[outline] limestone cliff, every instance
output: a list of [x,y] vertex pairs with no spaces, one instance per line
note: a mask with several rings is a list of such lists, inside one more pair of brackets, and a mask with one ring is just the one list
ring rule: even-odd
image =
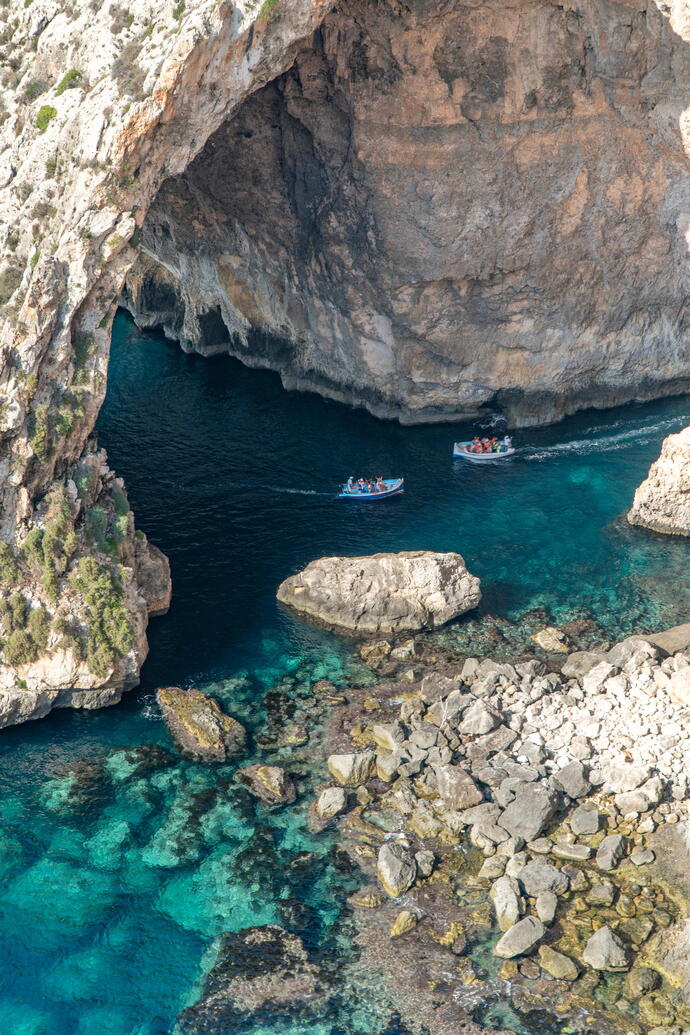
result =
[[628,522],[662,533],[690,536],[690,427],[677,434],[668,436],[664,441],[659,459],[651,467],[647,478],[636,491],[632,507],[628,514]]
[[[516,423],[540,423],[583,405],[600,405],[690,388],[686,327],[688,175],[686,153],[690,20],[683,0],[583,0],[577,3],[398,0],[242,0],[133,0],[129,5],[36,0],[0,6],[3,90],[0,114],[0,532],[3,548],[1,685],[11,694],[59,683],[61,693],[131,684],[145,649],[146,602],[136,586],[156,568],[149,604],[156,611],[168,596],[164,565],[138,542],[103,458],[97,486],[82,492],[79,479],[95,448],[89,440],[105,390],[111,319],[121,297],[143,323],[160,323],[188,349],[224,350],[280,370],[288,386],[309,387],[406,420],[429,420],[502,405]],[[129,615],[122,638],[103,636],[88,600],[93,579]],[[74,627],[78,653],[50,675],[35,666],[56,653],[63,618]],[[17,650],[17,634],[40,607],[28,651]],[[54,550],[57,519],[65,523],[69,549]],[[22,673],[11,659],[29,657],[31,668]]]
[[124,490],[89,440],[105,390],[111,322],[125,275],[137,255],[137,235],[151,200],[166,177],[181,171],[241,100],[291,64],[297,43],[313,32],[323,13],[319,0],[292,3],[288,17],[276,17],[271,0],[260,9],[207,0],[136,0],[130,5],[35,0],[30,4],[0,6],[0,36],[4,59],[0,133],[0,643],[0,725],[42,715],[57,703],[92,707],[117,699],[124,688],[134,685],[145,654],[147,613],[166,609],[170,591],[167,561],[136,532]]
[[188,350],[233,352],[247,362],[277,368],[288,387],[307,387],[410,422],[474,414],[483,406],[504,408],[513,424],[543,424],[583,406],[604,406],[690,388],[690,347],[684,302],[690,290],[686,239],[690,199],[685,111],[690,93],[687,10],[646,2],[465,2],[341,0],[299,52],[291,69],[249,98],[216,133],[184,173],[165,182],[142,225],[142,257],[128,280],[127,303],[140,322],[161,325]]

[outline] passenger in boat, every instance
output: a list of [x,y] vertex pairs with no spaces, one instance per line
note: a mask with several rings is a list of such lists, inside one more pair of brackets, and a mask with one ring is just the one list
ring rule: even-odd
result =
[[491,445],[489,439],[485,437],[481,439],[481,444],[482,448],[480,452],[487,453],[491,451]]
[[381,492],[386,491],[386,487],[382,477],[378,476],[375,480],[375,487],[376,491]]
[[346,491],[351,494],[355,489],[355,484],[353,476],[350,476],[347,481],[346,486]]
[[479,453],[483,450],[482,449],[481,442],[478,436],[475,436],[471,444],[468,448],[468,452]]
[[505,435],[502,442],[503,446],[506,451],[513,447],[513,443],[511,437],[507,435]]

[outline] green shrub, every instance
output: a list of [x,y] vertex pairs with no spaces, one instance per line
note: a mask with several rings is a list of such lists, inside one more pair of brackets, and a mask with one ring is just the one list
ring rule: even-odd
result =
[[23,269],[14,259],[11,264],[0,274],[0,305],[6,304],[19,286],[21,282],[23,273]]
[[48,421],[49,409],[47,404],[43,403],[37,405],[32,417],[31,424],[30,444],[36,456],[41,460],[46,460],[50,452],[50,447]]
[[47,85],[43,80],[32,80],[26,87],[23,94],[24,100],[28,103],[32,102],[45,92]]
[[179,0],[175,7],[173,11],[173,17],[179,21],[182,17],[184,13],[185,9],[185,0]]
[[85,648],[87,662],[91,671],[100,678],[107,678],[116,660],[129,650],[134,640],[134,633],[131,618],[122,600],[122,586],[119,578],[108,565],[100,564],[94,557],[82,557],[70,580],[73,586],[80,594],[86,605],[86,617],[88,630]]
[[113,485],[112,495],[115,514],[119,516],[126,516],[129,512],[130,508],[128,499],[125,492],[117,485]]
[[21,549],[21,554],[25,562],[31,567],[40,567],[43,563],[43,548],[42,544],[44,532],[42,528],[34,528],[29,533],[23,543]]
[[65,90],[78,87],[83,78],[83,74],[81,70],[72,67],[62,78],[56,89],[56,96],[60,96]]
[[40,259],[40,250],[36,249],[33,254],[30,261],[31,270],[35,269]]
[[36,127],[42,132],[46,130],[50,122],[57,114],[57,110],[53,107],[49,105],[43,105],[39,110],[35,122]]
[[45,164],[45,168],[46,174],[49,178],[53,178],[57,170],[58,164],[59,159],[57,153],[46,160]]
[[6,542],[0,542],[0,583],[4,585],[12,585],[16,583],[19,577],[19,568],[11,547]]
[[267,21],[272,19],[277,12],[277,8],[279,7],[280,0],[263,0],[257,16],[257,20],[262,20]]
[[35,645],[38,652],[41,653],[46,650],[50,629],[50,617],[47,611],[40,607],[36,607],[31,610],[28,619],[28,632]]
[[108,516],[105,510],[99,506],[93,506],[86,512],[85,522],[87,534],[96,546],[103,552],[107,552],[109,546],[107,536],[108,520]]
[[22,665],[36,660],[38,653],[36,645],[28,632],[24,629],[17,629],[10,634],[5,643],[3,653],[5,663],[9,665]]
[[28,604],[26,599],[22,593],[14,593],[8,599],[8,603],[11,627],[12,630],[23,628],[26,624],[28,613]]

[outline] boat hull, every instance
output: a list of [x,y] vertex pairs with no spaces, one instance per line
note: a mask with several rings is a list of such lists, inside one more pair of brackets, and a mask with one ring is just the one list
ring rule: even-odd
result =
[[507,460],[515,455],[516,449],[513,447],[503,452],[477,453],[466,452],[468,451],[464,448],[472,444],[469,442],[454,442],[453,457],[465,460],[472,463],[493,463]]
[[388,479],[383,482],[387,486],[386,490],[373,493],[357,492],[351,492],[345,491],[345,486],[338,496],[339,499],[361,500],[368,501],[380,500],[403,494],[404,490],[404,479]]

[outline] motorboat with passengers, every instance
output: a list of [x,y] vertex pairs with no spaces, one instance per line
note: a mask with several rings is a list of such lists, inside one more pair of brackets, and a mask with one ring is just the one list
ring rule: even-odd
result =
[[463,459],[475,463],[483,463],[499,461],[504,461],[515,455],[516,451],[511,438],[507,435],[500,439],[481,439],[477,437],[471,441],[454,442],[453,457]]
[[342,485],[338,498],[343,499],[354,499],[370,501],[384,499],[399,495],[404,492],[404,478],[390,479],[356,479],[350,478],[347,483]]

